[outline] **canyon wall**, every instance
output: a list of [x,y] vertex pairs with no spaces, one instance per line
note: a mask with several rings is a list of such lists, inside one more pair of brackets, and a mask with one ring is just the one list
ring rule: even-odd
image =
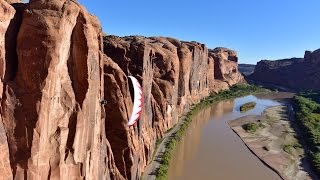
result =
[[[106,107],[106,113],[108,114],[106,118],[106,135],[114,151],[114,156],[116,164],[122,175],[126,175],[130,174],[135,177],[142,173],[145,166],[149,162],[153,152],[156,140],[162,137],[165,132],[178,122],[180,116],[189,109],[191,105],[200,101],[211,93],[225,89],[234,84],[242,81],[242,77],[238,71],[237,64],[237,56],[236,52],[225,48],[217,48],[209,51],[205,45],[195,42],[186,42],[171,38],[159,37],[154,37],[130,36],[126,37],[104,36],[104,52],[112,61],[116,63],[125,75],[134,75],[142,84],[145,105],[143,111],[142,116],[135,127],[129,130],[126,126],[129,106],[125,106],[130,99],[130,93],[127,88],[128,83],[126,78],[114,79],[116,89],[110,88],[105,79],[105,98],[111,100]],[[116,70],[112,69],[105,72],[114,74]],[[122,111],[113,112],[115,107]],[[121,100],[117,101],[115,96],[119,96]],[[131,160],[126,162],[123,160]],[[123,153],[128,151],[128,154]],[[123,171],[126,168],[127,172]]]
[[1,38],[1,55],[0,59],[1,63],[1,105],[0,109],[1,115],[0,129],[1,139],[1,160],[0,173],[2,179],[79,179],[85,177],[89,179],[111,179],[111,174],[117,175],[118,171],[114,165],[112,151],[109,143],[105,136],[104,109],[100,103],[104,90],[102,70],[104,60],[102,38],[102,30],[96,17],[90,15],[84,8],[74,1],[54,1],[34,0],[27,4],[14,4],[10,5],[5,1],[1,0]]
[[248,76],[248,80],[252,80],[259,83],[265,83],[265,85],[273,85],[300,91],[309,90],[313,90],[320,91],[320,49],[319,49],[312,52],[307,50],[305,53],[304,58],[295,58],[287,59],[272,61],[267,60],[263,60],[257,63],[254,73]]
[[[61,0],[32,0],[27,4],[11,1],[0,0],[0,132],[0,179],[67,179],[138,179],[151,158],[157,139],[162,137],[165,132],[179,121],[179,117],[193,105],[213,92],[217,92],[241,81],[242,77],[238,71],[236,52],[225,48],[207,49],[205,45],[195,42],[184,42],[172,38],[156,37],[147,38],[138,36],[122,37],[108,36],[104,37],[98,19],[90,14],[77,1]],[[145,102],[141,118],[135,126],[131,127],[126,126],[132,107],[132,97],[127,75],[134,75],[142,84]],[[108,105],[100,104],[101,100],[108,100]]]

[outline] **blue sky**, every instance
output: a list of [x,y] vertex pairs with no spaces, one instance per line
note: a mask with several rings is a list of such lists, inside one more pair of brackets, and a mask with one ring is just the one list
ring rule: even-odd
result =
[[192,41],[197,41],[205,44],[210,48],[214,48],[219,46],[231,48],[238,51],[239,63],[250,63],[254,64],[261,59],[275,59],[295,57],[303,57],[305,50],[315,50],[320,48],[320,0],[233,0],[162,0],[158,1],[146,0],[99,0],[94,1],[90,0],[79,0],[90,12],[99,18],[104,32],[108,34],[121,36],[130,35],[157,36],[165,36],[174,37],[181,40]]

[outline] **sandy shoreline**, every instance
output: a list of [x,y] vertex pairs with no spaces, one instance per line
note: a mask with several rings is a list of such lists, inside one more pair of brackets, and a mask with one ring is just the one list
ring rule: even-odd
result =
[[[231,128],[236,135],[237,133],[237,135],[242,141],[252,154],[253,154],[266,166],[275,172],[281,179],[285,179],[286,178],[282,177],[281,173],[276,169],[271,166],[254,151],[242,138],[237,132],[234,128]],[[231,126],[229,122],[230,128]]]
[[[256,156],[267,166],[279,175],[283,179],[298,179],[305,180],[312,179],[310,173],[306,169],[305,161],[301,161],[304,156],[303,148],[299,144],[296,138],[296,134],[292,128],[287,113],[287,106],[282,105],[268,108],[259,116],[255,116],[251,115],[234,120],[228,122],[233,131],[238,135],[252,153]],[[245,126],[249,123],[262,125],[253,132],[247,132]]]

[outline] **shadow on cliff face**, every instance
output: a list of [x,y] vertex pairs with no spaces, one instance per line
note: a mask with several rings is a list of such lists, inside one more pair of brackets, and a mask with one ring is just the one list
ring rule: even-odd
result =
[[105,123],[105,130],[106,136],[110,143],[113,153],[115,159],[115,163],[120,172],[126,179],[131,179],[130,175],[131,169],[130,169],[133,164],[131,157],[132,150],[128,149],[130,142],[130,135],[126,126],[127,121],[129,118],[129,113],[131,113],[132,103],[128,85],[126,82],[128,82],[126,75],[121,70],[116,63],[115,63],[109,58],[105,56],[104,59],[104,85],[105,83],[104,96],[106,100],[107,98],[108,103],[105,107],[106,114]]
[[83,102],[87,93],[89,84],[88,79],[88,65],[86,61],[89,48],[88,49],[88,44],[84,43],[81,43],[86,41],[86,36],[84,32],[84,28],[85,28],[82,24],[86,21],[84,17],[80,14],[77,18],[77,22],[72,33],[71,40],[71,45],[70,49],[71,53],[71,57],[68,60],[68,72],[72,83],[72,87],[73,87],[76,100],[79,104],[82,109]]
[[[1,114],[4,115],[5,113],[13,119],[16,119],[14,121],[7,119],[3,119],[3,122],[6,128],[8,141],[10,152],[10,163],[13,171],[13,175],[15,175],[17,167],[16,168],[16,163],[20,163],[23,168],[27,168],[27,159],[31,156],[30,148],[32,143],[33,137],[33,129],[35,126],[35,121],[26,122],[21,102],[16,97],[11,85],[5,85],[6,93],[3,94],[2,107]],[[16,11],[14,16],[9,25],[5,34],[5,70],[3,80],[4,84],[12,84],[16,75],[18,67],[17,42],[18,32],[19,32],[22,21],[23,12],[26,7],[26,4],[20,3],[15,3],[10,5],[12,5]],[[5,107],[11,104],[16,104],[15,107]],[[27,101],[32,100],[30,95]],[[36,118],[34,115],[32,119]]]
[[10,4],[15,8],[16,12],[12,20],[11,20],[5,35],[5,48],[6,54],[5,52],[6,58],[5,56],[6,64],[6,70],[4,78],[4,82],[13,81],[17,71],[18,65],[18,58],[16,50],[17,44],[17,38],[20,27],[22,22],[23,12],[26,7],[26,4],[20,3],[13,3],[15,4]]

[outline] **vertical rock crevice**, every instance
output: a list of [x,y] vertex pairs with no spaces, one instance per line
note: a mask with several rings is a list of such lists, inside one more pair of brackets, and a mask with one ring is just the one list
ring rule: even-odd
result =
[[114,156],[115,164],[124,178],[129,179],[128,174],[130,175],[130,168],[133,163],[130,156],[126,151],[128,147],[130,139],[127,124],[126,126],[127,120],[130,115],[127,109],[131,110],[132,106],[132,102],[131,97],[129,90],[128,80],[126,76],[117,64],[113,62],[110,58],[106,57],[104,59],[104,96],[108,103],[105,107],[106,114],[105,123],[105,130],[106,136],[109,142]]
[[89,84],[88,83],[88,72],[87,59],[86,55],[88,54],[88,46],[84,31],[84,26],[81,24],[85,22],[85,20],[82,14],[78,14],[80,15],[77,18],[77,22],[74,28],[71,38],[72,38],[71,51],[70,57],[68,63],[69,76],[70,76],[72,82],[72,86],[75,92],[75,96],[77,103],[78,101],[81,108],[85,98],[86,92],[87,94]]
[[17,44],[17,38],[20,27],[22,22],[23,12],[26,6],[26,4],[20,3],[15,3],[10,5],[16,10],[16,12],[12,20],[11,20],[7,30],[5,34],[5,48],[6,72],[4,78],[4,82],[6,82],[13,81],[17,71],[18,65],[18,58],[16,50]]

